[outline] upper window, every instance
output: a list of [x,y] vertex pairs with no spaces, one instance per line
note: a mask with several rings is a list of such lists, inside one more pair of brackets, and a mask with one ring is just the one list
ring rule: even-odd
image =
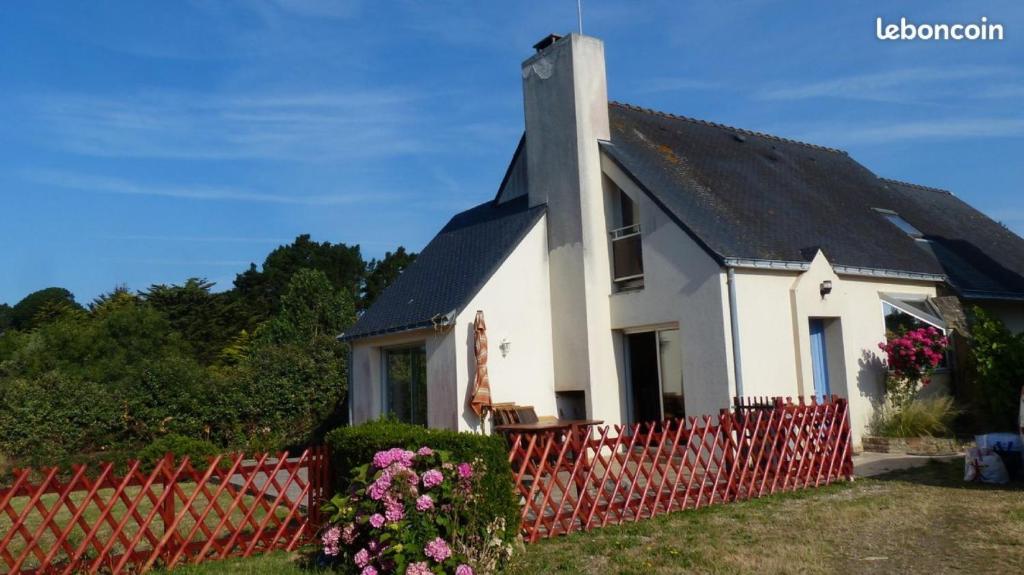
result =
[[421,425],[427,425],[426,351],[423,345],[408,347],[384,349],[384,397],[386,412],[403,422]]
[[875,208],[875,210],[906,234],[914,238],[923,238],[923,233],[903,218],[897,213],[893,211],[879,208]]
[[612,210],[609,235],[611,243],[612,259],[612,278],[617,291],[643,288],[643,264],[641,234],[638,205],[625,193],[612,183]]

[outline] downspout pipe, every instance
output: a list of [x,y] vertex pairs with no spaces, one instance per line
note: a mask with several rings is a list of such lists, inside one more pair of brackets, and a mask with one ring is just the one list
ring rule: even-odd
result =
[[739,330],[739,316],[737,311],[736,279],[734,266],[727,268],[728,300],[729,305],[734,377],[737,397],[743,397],[742,361],[741,356],[741,348]]

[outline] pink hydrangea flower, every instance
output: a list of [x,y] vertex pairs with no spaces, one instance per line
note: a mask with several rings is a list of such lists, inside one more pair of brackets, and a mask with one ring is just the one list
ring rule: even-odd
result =
[[430,447],[425,446],[421,448],[417,451],[417,455],[422,456],[431,456],[435,453],[434,452]]
[[342,529],[341,534],[341,538],[342,542],[348,545],[352,544],[355,538],[356,532],[356,528],[354,524],[348,524]]
[[363,548],[358,551],[353,557],[354,563],[360,568],[364,568],[368,565],[370,560],[369,553],[367,549]]
[[438,537],[427,543],[424,549],[424,554],[428,557],[438,562],[442,562],[446,559],[451,556],[451,551],[444,539]]
[[369,522],[371,526],[377,529],[381,528],[385,522],[385,517],[377,512],[370,517]]
[[341,529],[335,526],[328,529],[322,536],[322,541],[324,548],[324,554],[328,556],[337,556],[340,551],[339,540],[341,537]]
[[422,512],[430,510],[434,508],[434,502],[432,498],[428,495],[422,495],[417,499],[416,503],[416,507],[418,511]]
[[373,466],[379,469],[385,469],[394,464],[396,464],[401,467],[407,467],[411,466],[415,455],[412,451],[397,448],[394,448],[377,452],[374,456],[372,462]]
[[367,566],[362,570],[360,575],[378,575],[378,573],[377,569],[372,566]]
[[392,476],[389,471],[385,471],[372,483],[368,489],[368,492],[372,500],[379,500],[383,498],[388,489],[390,489],[392,481]]
[[405,515],[404,506],[401,501],[399,501],[392,499],[388,499],[385,503],[385,516],[388,521],[395,522],[402,520]]
[[474,571],[469,565],[465,564],[461,564],[456,568],[455,575],[475,575]]
[[426,562],[416,562],[408,565],[405,572],[405,575],[433,575],[428,566]]
[[460,478],[467,479],[472,477],[473,473],[473,467],[468,463],[464,462],[457,465],[457,471]]
[[422,479],[424,487],[428,489],[433,487],[442,483],[444,478],[441,472],[435,469],[432,469],[422,474]]

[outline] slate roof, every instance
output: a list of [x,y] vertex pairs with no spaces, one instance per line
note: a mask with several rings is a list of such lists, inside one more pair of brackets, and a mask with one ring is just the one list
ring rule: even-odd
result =
[[[1024,240],[947,192],[881,179],[842,151],[618,103],[610,104],[611,142],[602,142],[602,149],[719,262],[760,260],[809,263],[819,248],[836,268],[937,277],[948,276],[950,283],[967,297],[1024,295]],[[923,232],[929,242],[917,241],[886,220],[875,208],[892,210]]]
[[921,246],[933,255],[946,275],[951,286],[968,299],[1024,299],[1024,239],[970,206],[948,191],[887,179],[882,181],[890,194],[888,208],[897,212],[924,234],[928,242]]
[[[601,143],[601,149],[642,187],[692,238],[722,264],[769,262],[809,264],[820,248],[837,271],[891,274],[938,281],[943,278],[966,299],[1024,299],[1024,240],[948,192],[880,178],[840,150],[613,102],[609,107],[612,140]],[[342,338],[351,339],[430,326],[434,318],[462,310],[544,212],[545,206],[529,208],[525,196],[498,203],[513,175],[525,185],[525,174],[516,173],[516,159],[526,149],[522,139],[495,200],[456,215],[420,254],[416,260]],[[925,241],[915,240],[887,220],[877,209],[892,210],[923,233]]]
[[530,208],[526,196],[500,204],[490,201],[456,215],[420,253],[417,258],[381,295],[377,300],[341,338],[346,340],[430,326],[433,318],[461,310],[514,249],[545,211],[544,205]]
[[914,240],[884,220],[872,207],[881,207],[870,198],[887,195],[881,180],[842,151],[816,146],[697,120],[614,103],[610,107],[611,143],[601,147],[720,261],[731,259],[810,262],[819,248],[834,265],[940,275],[943,271],[932,259],[923,257]]

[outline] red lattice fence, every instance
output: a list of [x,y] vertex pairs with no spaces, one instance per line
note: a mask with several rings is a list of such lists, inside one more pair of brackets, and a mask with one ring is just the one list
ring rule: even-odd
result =
[[740,405],[735,414],[724,409],[720,416],[596,428],[578,428],[563,432],[509,434],[510,454],[516,488],[523,501],[522,530],[527,541],[646,518],[669,512],[758,497],[766,494],[812,487],[852,478],[853,468],[847,400],[834,397],[822,402],[772,400],[771,405]]
[[318,446],[294,458],[264,454],[250,459],[242,455],[219,456],[197,468],[187,457],[177,462],[169,456],[158,462],[151,471],[144,471],[136,461],[120,475],[109,462],[93,470],[81,465],[73,468],[69,476],[56,469],[15,470],[11,486],[0,490],[0,573],[110,573],[143,572],[156,565],[172,567],[176,564],[252,554],[277,549],[294,549],[314,536],[319,521],[318,508],[329,490],[327,450]]

